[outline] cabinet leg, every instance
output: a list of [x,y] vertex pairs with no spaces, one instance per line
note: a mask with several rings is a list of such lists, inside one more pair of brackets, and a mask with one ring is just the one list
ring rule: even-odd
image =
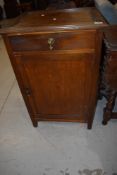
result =
[[90,129],[88,130],[92,129],[93,120],[92,116],[91,118],[88,122],[87,125],[87,129]]
[[95,111],[91,109],[90,110],[88,110],[92,112],[89,112],[88,117],[87,125],[87,129],[90,129],[88,130],[92,129],[93,121],[95,113]]
[[88,129],[90,129],[88,130],[92,129],[92,121],[90,121],[89,123],[88,121],[87,128]]
[[33,120],[32,122],[34,127],[38,127],[38,121]]
[[106,125],[111,118],[112,116],[112,111],[114,107],[115,103],[116,95],[116,93],[112,91],[109,95],[106,106],[104,109],[103,118],[102,124],[105,125]]

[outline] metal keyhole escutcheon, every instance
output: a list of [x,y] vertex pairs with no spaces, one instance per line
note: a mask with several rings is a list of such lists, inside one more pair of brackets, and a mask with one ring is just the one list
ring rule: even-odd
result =
[[52,50],[53,49],[53,45],[55,41],[55,39],[54,38],[50,38],[48,39],[49,49]]

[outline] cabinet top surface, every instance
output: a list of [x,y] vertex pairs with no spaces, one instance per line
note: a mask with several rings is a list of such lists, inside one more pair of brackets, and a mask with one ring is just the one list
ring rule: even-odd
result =
[[83,28],[83,29],[88,28],[95,28],[105,26],[107,25],[104,19],[101,15],[96,8],[77,8],[73,9],[58,10],[52,11],[40,11],[30,12],[26,14],[24,14],[18,18],[16,23],[14,26],[7,28],[2,29],[1,28],[0,33],[15,33],[19,32],[20,33],[25,32],[23,33],[36,32],[52,31],[57,30],[71,30]]

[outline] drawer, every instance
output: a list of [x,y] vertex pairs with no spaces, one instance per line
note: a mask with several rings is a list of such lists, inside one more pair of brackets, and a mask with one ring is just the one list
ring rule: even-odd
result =
[[91,49],[95,47],[95,30],[89,31],[88,30],[86,31],[68,32],[55,33],[45,34],[29,34],[17,36],[9,36],[10,42],[13,50],[16,51],[33,51],[37,50],[40,51],[59,50],[71,50],[84,49],[88,48]]

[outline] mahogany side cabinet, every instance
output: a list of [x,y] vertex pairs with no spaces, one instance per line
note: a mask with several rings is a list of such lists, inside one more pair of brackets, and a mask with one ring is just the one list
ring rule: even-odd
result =
[[80,8],[78,9],[72,9],[49,11],[42,11],[30,12],[19,18],[16,25],[5,29],[1,29],[0,32],[2,34],[14,71],[22,94],[34,127],[38,127],[38,121],[61,121],[82,122],[87,123],[88,129],[91,129],[95,111],[97,99],[99,73],[100,55],[101,49],[102,35],[99,29],[108,25],[98,11],[94,8]]

